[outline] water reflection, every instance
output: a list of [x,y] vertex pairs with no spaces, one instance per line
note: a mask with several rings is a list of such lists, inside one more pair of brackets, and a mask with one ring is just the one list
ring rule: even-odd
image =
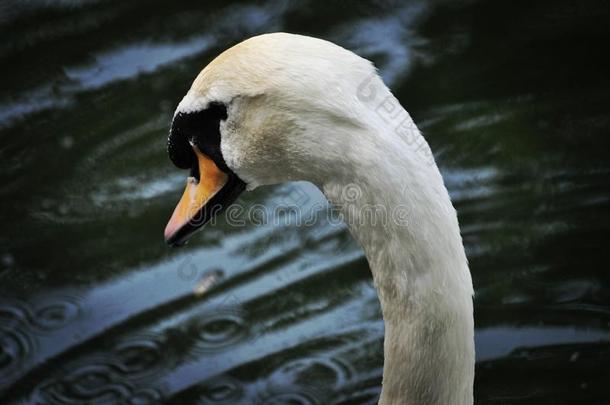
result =
[[266,208],[294,206],[316,219],[315,226],[299,226],[287,219],[260,225],[252,218],[241,218],[240,226],[229,226],[222,217],[181,251],[167,251],[160,235],[184,180],[165,156],[165,139],[172,111],[201,67],[227,46],[256,33],[279,30],[305,33],[334,40],[375,61],[384,77],[424,131],[433,148],[458,212],[476,289],[477,379],[475,389],[478,403],[604,403],[610,362],[610,280],[604,269],[610,258],[606,245],[610,214],[607,64],[601,57],[609,36],[605,24],[610,8],[597,2],[518,5],[482,2],[327,2],[208,3],[192,2],[8,2],[2,4],[0,59],[4,92],[0,97],[0,167],[3,231],[0,237],[0,402],[5,403],[119,403],[332,404],[376,403],[380,389],[383,325],[365,257],[342,225],[326,214],[324,197],[311,185],[300,183],[256,191],[241,198],[246,208],[262,202]]

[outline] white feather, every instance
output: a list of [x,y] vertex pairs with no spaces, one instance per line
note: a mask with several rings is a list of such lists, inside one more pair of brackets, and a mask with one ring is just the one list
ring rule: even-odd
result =
[[[455,211],[427,144],[408,115],[379,78],[370,62],[330,42],[298,35],[276,33],[251,38],[224,52],[202,71],[178,107],[179,112],[202,110],[212,101],[228,104],[228,119],[221,124],[221,150],[228,165],[252,188],[292,180],[308,180],[320,187],[331,202],[341,208],[351,231],[364,250],[370,265],[381,304],[385,325],[383,385],[380,404],[472,404],[473,398],[474,358],[472,284]],[[365,207],[382,206],[388,214],[400,210],[401,220],[373,221],[364,217]],[[350,187],[356,187],[355,197],[345,193]]]

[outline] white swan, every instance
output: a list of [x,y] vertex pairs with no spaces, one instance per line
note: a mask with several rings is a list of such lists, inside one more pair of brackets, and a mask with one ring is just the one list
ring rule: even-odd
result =
[[[168,146],[170,157],[178,167],[192,169],[187,188],[164,233],[169,244],[181,244],[221,207],[231,202],[243,189],[294,180],[307,180],[317,185],[332,203],[338,205],[344,214],[351,232],[363,248],[369,263],[381,304],[385,328],[383,383],[380,404],[472,404],[473,398],[474,358],[472,284],[455,211],[429,149],[409,116],[378,77],[370,62],[330,42],[298,35],[275,33],[251,38],[227,50],[202,70],[178,107],[172,125]],[[387,218],[371,217],[370,207],[377,207]]]

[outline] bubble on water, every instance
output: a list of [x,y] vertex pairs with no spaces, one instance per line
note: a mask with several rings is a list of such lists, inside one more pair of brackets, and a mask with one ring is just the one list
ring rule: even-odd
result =
[[64,216],[68,214],[70,210],[70,208],[68,204],[66,203],[62,203],[58,205],[58,211],[60,215]]
[[13,255],[9,253],[6,253],[1,256],[0,261],[1,262],[4,269],[13,267],[15,263],[15,260]]
[[65,149],[69,149],[73,147],[74,143],[74,139],[70,136],[63,136],[60,141],[60,145]]
[[197,284],[194,289],[194,294],[199,297],[203,296],[203,295],[213,287],[223,275],[223,271],[219,269],[215,269],[207,273],[201,278]]

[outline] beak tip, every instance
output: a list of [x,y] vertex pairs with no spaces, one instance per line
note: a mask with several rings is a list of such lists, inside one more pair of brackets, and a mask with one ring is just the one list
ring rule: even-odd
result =
[[176,240],[170,236],[169,237],[165,236],[167,237],[164,237],[164,240],[167,245],[172,248],[184,246],[187,242],[187,240],[182,240],[184,241],[178,240]]
[[174,233],[175,233],[173,227],[170,227],[168,223],[168,225],[164,231],[164,237],[165,241],[169,243],[170,240]]
[[174,228],[177,228],[169,225],[171,224],[168,224],[164,231],[164,240],[167,245],[171,247],[174,247],[179,245],[176,241],[174,236],[175,236],[177,229]]

